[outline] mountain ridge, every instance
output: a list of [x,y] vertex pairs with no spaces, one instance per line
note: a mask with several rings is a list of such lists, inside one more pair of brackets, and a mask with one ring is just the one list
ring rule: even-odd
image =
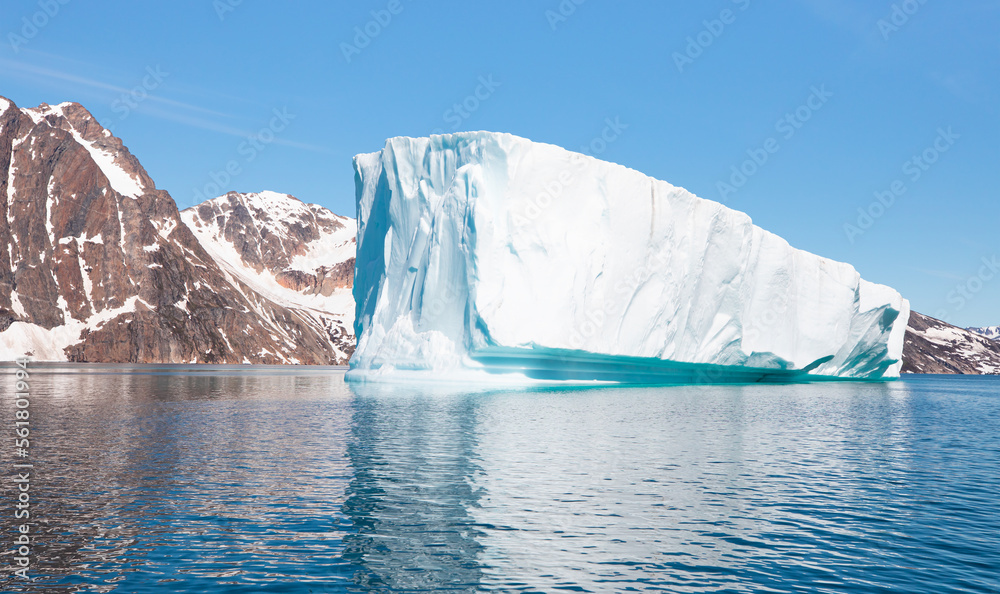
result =
[[912,311],[904,341],[904,360],[903,373],[965,374],[986,375],[1000,375],[1000,343],[965,329],[953,326],[943,321]]
[[352,296],[356,225],[354,219],[336,214],[319,205],[303,203],[291,195],[265,191],[257,193],[232,192],[181,211],[181,217],[220,267],[271,300],[300,312],[320,331],[327,334],[345,364],[354,348],[354,305]]
[[[279,192],[229,193],[180,211],[168,193],[160,189],[125,145],[78,103],[42,104],[35,108],[21,108],[0,96],[0,357],[9,359],[28,354],[38,359],[83,362],[161,363],[346,364],[355,346],[353,281],[357,221]],[[908,324],[903,352],[904,373],[1000,373],[1000,344],[997,327],[961,329],[913,311]]]
[[965,328],[965,330],[978,334],[992,340],[1000,340],[1000,326],[991,326],[987,327],[973,327]]
[[77,102],[22,109],[6,98],[0,98],[0,243],[7,253],[0,253],[0,356],[11,358],[28,354],[42,360],[139,363],[284,363],[345,364],[348,354],[309,316],[256,293],[246,282],[222,269],[183,220],[170,193],[160,190],[128,149]]

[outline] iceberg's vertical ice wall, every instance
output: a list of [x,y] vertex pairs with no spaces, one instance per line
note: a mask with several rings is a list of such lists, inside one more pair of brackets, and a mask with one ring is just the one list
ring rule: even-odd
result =
[[357,348],[347,377],[352,380],[408,379],[493,381],[515,383],[543,380],[642,382],[731,381],[792,381],[825,378],[883,379],[898,376],[909,305],[895,290],[861,280],[853,267],[792,248],[784,240],[753,225],[748,216],[627,168],[506,134],[476,132],[418,138],[390,138],[382,151],[355,157],[359,231],[355,286]]

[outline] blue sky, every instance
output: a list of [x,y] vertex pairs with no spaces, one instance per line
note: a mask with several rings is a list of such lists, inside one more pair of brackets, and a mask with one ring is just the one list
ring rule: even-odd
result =
[[749,213],[757,224],[812,252],[854,264],[866,279],[894,286],[910,299],[914,309],[962,325],[1000,324],[1000,207],[995,176],[1000,167],[1000,0],[866,1],[862,0],[715,0],[697,3],[552,0],[459,3],[398,0],[267,2],[260,0],[179,0],[168,3],[64,0],[6,0],[0,22],[0,93],[22,106],[78,100],[123,139],[156,181],[184,209],[211,192],[275,190],[354,215],[352,155],[380,149],[386,137],[471,129],[503,131],[577,150],[581,148]]

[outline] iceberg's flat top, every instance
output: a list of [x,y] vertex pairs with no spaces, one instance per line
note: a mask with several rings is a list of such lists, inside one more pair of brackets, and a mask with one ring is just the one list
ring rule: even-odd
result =
[[483,375],[557,380],[638,382],[659,376],[679,381],[689,373],[709,369],[720,382],[732,377],[787,381],[811,377],[878,379],[897,376],[909,304],[894,290],[862,280],[853,267],[789,247],[786,241],[753,225],[745,214],[628,168],[508,134],[472,132],[419,138],[390,138],[382,151],[356,156],[359,230],[355,288],[358,347],[352,362],[351,379],[389,378],[402,372],[439,378]]

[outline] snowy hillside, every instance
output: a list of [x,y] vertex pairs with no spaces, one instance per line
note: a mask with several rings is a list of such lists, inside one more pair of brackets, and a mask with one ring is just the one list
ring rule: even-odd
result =
[[905,339],[903,372],[910,373],[959,374],[1000,374],[1000,341],[991,340],[977,333],[956,327],[934,318],[914,312],[911,315]]
[[1000,340],[1000,326],[994,326],[990,327],[977,327],[967,328],[966,330],[980,335],[992,340]]
[[[173,199],[156,185],[130,151],[78,103],[23,109],[0,97],[0,258],[0,358],[30,357],[51,361],[146,363],[288,363],[321,364],[345,363],[352,338],[347,337],[349,305],[350,267],[341,257],[351,250],[343,237],[352,234],[353,222],[316,214],[288,227],[290,235],[284,239],[277,224],[261,244],[263,258],[283,250],[290,254],[289,270],[314,272],[282,279],[287,286],[313,282],[315,295],[288,296],[251,275],[238,275],[220,264],[218,254],[210,255],[183,222]],[[303,306],[336,312],[338,316],[303,313]],[[318,259],[329,252],[335,256],[326,270]],[[293,241],[296,232],[312,238],[306,246]]]
[[354,349],[354,302],[352,294],[356,227],[355,219],[337,215],[318,205],[304,203],[289,195],[274,192],[244,193],[231,192],[180,212],[181,217],[222,270],[265,297],[301,315],[303,320],[327,336],[345,363]]

